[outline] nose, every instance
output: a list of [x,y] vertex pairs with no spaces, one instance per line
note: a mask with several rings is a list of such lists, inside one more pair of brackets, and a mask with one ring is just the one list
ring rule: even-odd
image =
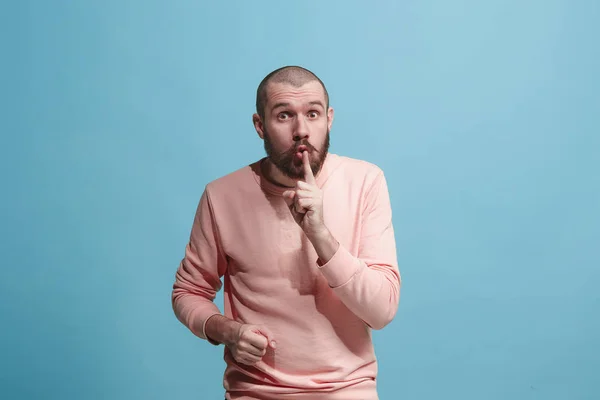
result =
[[308,139],[309,135],[308,123],[307,122],[304,118],[301,117],[296,119],[296,123],[294,127],[294,140],[296,141],[300,141],[306,139]]

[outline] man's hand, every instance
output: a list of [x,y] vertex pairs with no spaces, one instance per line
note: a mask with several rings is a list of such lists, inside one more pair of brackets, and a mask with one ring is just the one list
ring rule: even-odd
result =
[[248,365],[253,365],[260,361],[265,354],[268,346],[275,349],[275,342],[273,339],[273,335],[269,329],[264,326],[246,324],[240,326],[238,331],[231,343],[226,344],[230,350],[235,360],[240,363]]
[[[243,324],[226,317],[220,314],[216,314],[208,318],[205,324],[205,332],[207,337],[218,343],[222,343],[229,348],[235,360],[240,363],[252,365],[261,360],[265,353],[268,345],[274,349],[276,345],[272,332],[265,325],[259,325]],[[199,325],[196,329],[200,330]]]
[[322,190],[318,187],[310,165],[308,152],[306,150],[303,154],[304,181],[298,181],[295,189],[286,191],[282,194],[294,218],[311,241],[315,238],[322,237],[328,232],[324,222],[323,213],[323,201]]

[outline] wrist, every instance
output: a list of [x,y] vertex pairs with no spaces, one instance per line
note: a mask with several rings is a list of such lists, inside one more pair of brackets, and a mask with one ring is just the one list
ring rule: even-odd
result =
[[206,336],[214,341],[228,346],[237,341],[237,337],[239,333],[239,330],[242,324],[219,314],[215,314],[206,321],[205,330]]
[[314,242],[323,242],[330,241],[333,236],[329,230],[326,226],[323,226],[323,227],[316,230],[309,236],[310,235],[307,235],[308,239],[314,244],[316,243]]
[[240,329],[243,324],[233,320],[227,319],[225,326],[226,326],[225,330],[224,345],[228,346],[237,342],[239,338],[239,333]]
[[317,231],[313,236],[309,238],[319,258],[318,263],[321,264],[326,264],[334,255],[337,251],[339,247],[339,243],[332,234],[326,227],[323,231]]

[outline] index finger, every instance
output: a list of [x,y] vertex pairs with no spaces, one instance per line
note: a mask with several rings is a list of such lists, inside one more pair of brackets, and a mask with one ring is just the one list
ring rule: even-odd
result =
[[310,166],[308,150],[303,152],[303,157],[304,175],[306,183],[313,184],[317,183],[316,182],[316,181],[311,168]]

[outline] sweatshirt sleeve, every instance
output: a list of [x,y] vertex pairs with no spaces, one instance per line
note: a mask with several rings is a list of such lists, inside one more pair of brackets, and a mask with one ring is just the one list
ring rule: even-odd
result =
[[359,251],[356,257],[340,244],[338,250],[328,262],[322,265],[318,262],[319,267],[332,289],[350,310],[373,329],[382,329],[393,319],[397,311],[400,297],[401,278],[398,267],[391,207],[387,184],[383,172],[380,172],[367,196],[360,223],[361,229]]
[[199,202],[192,227],[189,241],[186,247],[184,257],[180,263],[176,273],[172,293],[172,306],[177,319],[197,336],[208,341],[214,345],[219,345],[205,335],[205,323],[212,315],[221,314],[214,302],[215,295],[222,287],[221,278],[225,272],[227,264],[225,256],[219,240],[218,230],[211,207],[208,188],[206,188]]

